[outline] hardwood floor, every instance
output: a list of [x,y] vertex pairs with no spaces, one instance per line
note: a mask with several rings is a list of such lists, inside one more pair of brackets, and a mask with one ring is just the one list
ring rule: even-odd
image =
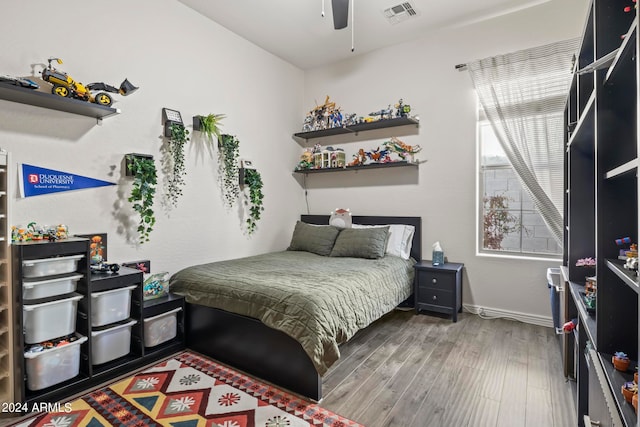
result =
[[468,313],[461,314],[456,322],[426,314],[415,315],[413,311],[394,311],[359,333],[349,342],[341,347],[342,359],[324,376],[321,406],[369,427],[385,426],[448,427],[522,426],[569,427],[577,425],[571,386],[563,376],[559,343],[551,329],[504,319],[485,320]]

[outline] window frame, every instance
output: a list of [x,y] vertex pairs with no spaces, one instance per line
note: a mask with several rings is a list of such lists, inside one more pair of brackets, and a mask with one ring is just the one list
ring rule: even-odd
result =
[[[486,169],[482,163],[483,159],[483,140],[482,135],[483,127],[491,128],[491,124],[485,117],[479,102],[477,102],[476,135],[476,242],[476,256],[510,259],[550,261],[561,261],[563,256],[562,247],[558,248],[559,252],[557,254],[551,253],[525,252],[520,244],[520,251],[488,249],[484,248],[484,190],[485,178],[484,173]],[[498,166],[497,168],[513,170],[513,165]],[[521,207],[520,212],[521,218],[523,211]],[[521,193],[526,190],[520,188]]]

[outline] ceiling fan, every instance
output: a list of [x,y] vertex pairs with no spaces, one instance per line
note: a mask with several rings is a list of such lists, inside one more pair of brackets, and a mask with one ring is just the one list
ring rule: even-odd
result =
[[[351,1],[351,19],[352,45],[351,49],[352,53],[355,49],[354,44],[354,4],[353,0],[332,0],[332,9],[334,25],[334,29],[338,30],[346,28],[348,24],[349,10],[349,4]],[[322,16],[325,16],[324,4],[326,3],[322,0]]]
[[348,23],[349,0],[332,0],[332,7],[334,24],[334,28],[337,30],[347,27]]

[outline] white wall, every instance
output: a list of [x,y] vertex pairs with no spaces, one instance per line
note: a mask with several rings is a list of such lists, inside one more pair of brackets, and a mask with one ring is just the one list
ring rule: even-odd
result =
[[[69,0],[62,9],[42,0],[34,0],[26,7],[18,1],[3,4],[3,23],[0,27],[0,73],[20,76],[37,75],[48,57],[57,56],[65,61],[59,68],[84,84],[100,80],[116,86],[126,77],[141,89],[127,98],[114,95],[122,114],[105,119],[99,127],[94,119],[0,100],[0,145],[11,153],[14,167],[22,162],[115,182],[116,186],[19,199],[17,185],[10,193],[13,206],[10,225],[67,223],[72,233],[108,232],[109,261],[152,259],[152,270],[171,272],[190,264],[285,249],[303,203],[302,193],[290,174],[299,154],[290,134],[298,125],[302,109],[303,72],[239,37],[174,0],[157,0],[94,2]],[[155,203],[157,223],[150,242],[140,246],[135,244],[137,218],[126,200],[131,187],[121,168],[123,155],[133,152],[153,154],[160,168],[162,133],[161,111],[163,107],[179,110],[187,124],[197,114],[224,113],[223,131],[239,136],[241,157],[251,159],[263,175],[266,210],[253,237],[245,236],[239,207],[225,210],[217,180],[217,152],[210,158],[193,139],[187,150],[186,188],[177,208],[167,212],[161,207],[162,190]]]
[[[424,149],[416,156],[423,161],[418,172],[401,169],[310,175],[307,180],[310,213],[326,213],[337,207],[350,208],[354,215],[417,215],[423,218],[423,256],[429,259],[432,242],[440,241],[450,261],[465,263],[463,299],[465,303],[501,311],[513,312],[530,321],[549,325],[550,309],[545,274],[548,266],[557,266],[560,262],[502,259],[476,256],[476,152],[475,145],[476,101],[469,74],[454,70],[456,64],[579,36],[583,27],[587,3],[580,0],[553,0],[542,5],[475,24],[438,31],[415,41],[383,49],[339,63],[307,71],[305,75],[304,101],[308,111],[328,95],[346,112],[357,112],[361,115],[384,108],[402,98],[420,118],[419,135],[398,136],[409,144],[419,144]],[[345,148],[348,158],[360,148],[373,149],[387,139],[389,135],[376,135],[373,141],[361,135],[356,142],[335,139],[320,141],[322,145],[339,145]]]
[[[97,125],[93,119],[0,100],[0,146],[10,151],[14,165],[23,162],[116,182],[117,186],[19,199],[17,185],[9,194],[13,203],[11,224],[65,222],[74,233],[108,232],[111,261],[151,259],[153,269],[173,272],[186,265],[286,248],[295,220],[301,212],[326,213],[337,207],[350,207],[355,214],[423,216],[423,250],[427,258],[431,243],[440,239],[450,260],[465,263],[464,303],[530,315],[534,321],[550,316],[544,271],[557,263],[496,259],[476,256],[475,135],[475,97],[468,74],[453,70],[458,63],[577,36],[582,29],[587,1],[553,0],[541,6],[469,26],[439,31],[416,41],[388,48],[337,64],[304,72],[261,50],[174,0],[111,1],[107,4],[72,0],[59,9],[42,0],[31,0],[28,10],[14,1],[2,6],[4,19],[0,34],[5,49],[0,50],[0,73],[23,76],[38,72],[49,56],[59,56],[66,62],[60,67],[81,82],[101,81],[117,85],[126,76],[141,89],[127,98],[114,95],[122,113]],[[186,187],[177,209],[165,212],[158,197],[156,208],[158,222],[150,242],[139,247],[129,232],[137,219],[126,201],[131,183],[122,177],[121,161],[126,152],[150,153],[160,160],[162,106],[181,111],[185,121],[195,114],[226,113],[223,130],[240,138],[241,156],[253,160],[265,180],[265,213],[253,238],[244,235],[239,208],[225,209],[218,184],[217,162],[191,144],[188,150]],[[403,98],[422,119],[419,134],[398,137],[423,147],[419,173],[400,169],[371,172],[310,175],[307,179],[308,197],[305,201],[301,177],[292,178],[291,171],[304,147],[293,142],[290,134],[300,128],[304,114],[328,94],[345,110],[366,114]],[[386,137],[371,141],[361,137],[353,143],[339,138],[326,143],[343,143],[349,155],[360,147],[372,148]],[[126,212],[132,221],[128,226],[120,218]]]

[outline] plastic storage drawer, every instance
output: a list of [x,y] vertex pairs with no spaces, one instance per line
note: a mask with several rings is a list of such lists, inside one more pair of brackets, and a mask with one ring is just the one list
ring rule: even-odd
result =
[[44,280],[23,280],[22,286],[23,290],[23,299],[29,300],[49,297],[71,293],[76,290],[77,281],[83,277],[81,274]]
[[80,345],[85,342],[88,338],[78,335],[79,339],[69,344],[35,353],[28,352],[24,353],[27,378],[27,388],[30,390],[38,390],[46,388],[65,381],[75,377],[79,374],[80,356]]
[[58,257],[30,260],[25,260],[22,262],[23,270],[23,277],[28,278],[40,277],[63,274],[70,273],[77,270],[77,264],[80,259],[84,258],[84,255],[74,255],[72,256]]
[[161,314],[144,319],[144,343],[145,347],[153,347],[168,341],[176,337],[177,333],[177,313],[183,309],[181,308],[177,308]]
[[131,346],[131,327],[137,323],[136,319],[126,323],[117,325],[110,328],[99,330],[94,330],[91,332],[92,342],[92,365],[102,364],[129,354]]
[[131,286],[119,288],[102,292],[95,292],[91,294],[92,304],[91,324],[95,327],[117,322],[127,319],[130,315],[131,299],[131,293],[138,285],[131,285]]
[[76,322],[77,302],[84,297],[78,294],[71,297],[38,304],[27,304],[23,305],[23,321],[25,337],[26,344],[34,344],[71,334],[75,331]]

